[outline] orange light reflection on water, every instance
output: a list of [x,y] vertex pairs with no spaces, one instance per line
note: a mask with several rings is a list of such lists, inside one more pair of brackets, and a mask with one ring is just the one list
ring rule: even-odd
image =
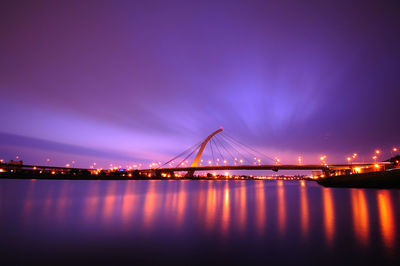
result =
[[230,181],[224,181],[226,182],[223,191],[223,203],[222,212],[221,229],[222,235],[224,235],[225,236],[229,230],[230,222],[230,197],[229,193],[230,193],[229,189],[229,185],[228,182]]
[[285,194],[284,185],[282,180],[278,180],[277,183],[277,191],[278,199],[277,197],[278,219],[278,230],[279,234],[283,235],[285,233],[286,227],[286,209]]
[[246,211],[247,205],[246,185],[246,181],[241,181],[240,192],[240,197],[238,207],[239,205],[239,223],[240,231],[243,232],[245,231],[246,227],[247,209]]
[[88,191],[88,195],[85,201],[84,212],[85,218],[89,221],[93,221],[95,218],[99,203],[99,183],[96,182],[96,183],[91,186],[90,187]]
[[216,216],[216,189],[214,185],[214,181],[208,181],[207,196],[206,212],[205,219],[206,228],[209,230],[213,229]]
[[369,219],[368,206],[364,190],[356,189],[351,189],[352,214],[353,216],[353,230],[359,243],[363,245],[367,245],[369,240]]
[[143,227],[146,229],[151,229],[153,225],[156,208],[156,206],[157,194],[155,190],[156,182],[158,181],[150,180],[148,189],[145,195],[143,210]]
[[260,181],[258,182],[257,182],[255,195],[256,197],[256,220],[258,232],[261,236],[265,233],[266,225],[266,213],[265,192],[265,186],[264,181]]
[[394,247],[396,231],[395,225],[394,212],[392,204],[390,191],[386,190],[381,190],[377,192],[377,199],[379,215],[380,223],[381,234],[383,242],[387,248],[392,248]]
[[322,191],[323,200],[324,228],[326,240],[328,245],[331,245],[333,241],[335,230],[335,214],[333,198],[331,189],[329,188],[323,188]]
[[116,206],[114,206],[116,198],[115,194],[116,192],[116,182],[110,182],[110,184],[108,186],[106,194],[104,198],[103,213],[103,218],[105,223],[110,223],[112,219],[114,208]]
[[301,182],[300,180],[300,213],[301,217],[300,218],[301,226],[301,230],[303,238],[307,238],[308,233],[309,229],[309,209],[307,195],[307,191],[306,182],[302,180]]
[[132,183],[129,180],[126,185],[125,192],[122,198],[122,208],[121,212],[122,223],[126,226],[130,227],[129,226],[131,223],[135,213],[137,205],[137,200],[138,196],[134,194]]
[[185,189],[185,181],[181,181],[180,184],[178,195],[178,200],[177,225],[182,225],[182,223],[184,222],[186,203],[187,197],[186,195],[187,193]]

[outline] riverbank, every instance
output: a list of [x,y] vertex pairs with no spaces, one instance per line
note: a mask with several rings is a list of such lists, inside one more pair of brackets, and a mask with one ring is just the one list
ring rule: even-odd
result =
[[400,169],[393,169],[395,170],[387,171],[373,172],[367,173],[346,175],[334,176],[327,177],[318,179],[317,182],[319,184],[326,187],[333,187],[356,188],[400,188]]

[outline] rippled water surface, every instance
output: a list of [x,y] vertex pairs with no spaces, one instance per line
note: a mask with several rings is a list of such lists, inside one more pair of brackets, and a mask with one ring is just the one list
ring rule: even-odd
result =
[[379,265],[390,264],[400,265],[400,190],[348,189],[324,188],[313,182],[283,181],[102,181],[0,180],[0,207],[1,261],[7,264],[110,264],[165,264],[169,265],[184,264],[188,265],[221,264],[284,264]]

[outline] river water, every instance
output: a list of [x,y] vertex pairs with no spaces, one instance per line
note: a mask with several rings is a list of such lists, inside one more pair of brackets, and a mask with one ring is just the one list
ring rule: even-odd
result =
[[120,264],[211,265],[232,264],[259,265],[293,264],[304,265],[400,265],[400,190],[351,189],[325,188],[313,182],[297,181],[135,181],[9,180],[4,179],[0,181],[0,253],[2,265],[17,264],[102,264],[115,265]]

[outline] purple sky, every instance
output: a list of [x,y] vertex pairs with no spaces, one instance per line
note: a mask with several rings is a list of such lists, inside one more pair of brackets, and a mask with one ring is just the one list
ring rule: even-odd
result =
[[343,162],[347,155],[357,152],[368,160],[375,148],[387,149],[399,144],[400,56],[400,10],[395,1],[252,1],[147,1],[10,1],[2,2],[0,10],[0,158],[8,160],[18,155],[27,163],[44,163],[47,157],[60,166],[73,160],[85,168],[95,161],[104,166],[110,163],[121,164],[153,160],[165,160],[184,150],[221,126],[232,136],[273,157],[278,156],[284,162],[293,163],[300,153],[306,162],[318,162],[319,155],[327,154],[330,162]]

